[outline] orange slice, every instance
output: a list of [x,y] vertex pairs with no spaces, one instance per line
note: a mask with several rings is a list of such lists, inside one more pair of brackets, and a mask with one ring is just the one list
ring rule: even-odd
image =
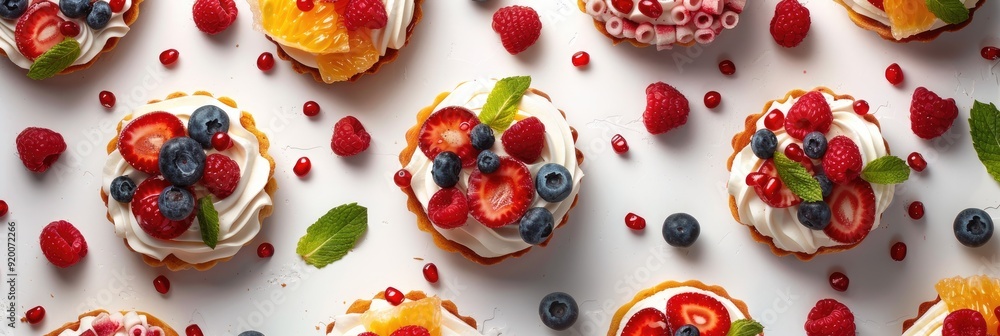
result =
[[378,61],[380,57],[379,53],[371,41],[367,30],[357,30],[349,33],[349,51],[341,53],[335,53],[319,55],[317,59],[318,68],[325,83],[331,83],[345,81],[358,74],[368,70]]
[[884,5],[885,11],[890,19],[892,33],[895,38],[900,39],[924,32],[931,27],[937,18],[927,7],[925,0],[885,0]]
[[971,309],[982,313],[987,322],[987,331],[993,331],[998,330],[998,317],[994,315],[994,309],[1000,306],[1000,279],[993,279],[986,276],[975,276],[967,278],[957,277],[940,280],[934,287],[951,312],[962,309]]
[[415,301],[408,301],[390,309],[376,310],[370,310],[361,315],[362,323],[367,331],[375,333],[379,335],[390,335],[399,328],[406,326],[415,325],[424,327],[429,331],[431,336],[440,336],[442,315],[441,299],[434,297],[430,297]]
[[255,11],[254,16],[257,23],[263,31],[280,44],[311,53],[319,54],[348,52],[349,48],[348,32],[340,15],[336,10],[336,3],[329,3],[322,1],[316,1],[313,10],[306,12],[301,11],[296,4],[296,0],[257,0],[259,6],[251,6]]

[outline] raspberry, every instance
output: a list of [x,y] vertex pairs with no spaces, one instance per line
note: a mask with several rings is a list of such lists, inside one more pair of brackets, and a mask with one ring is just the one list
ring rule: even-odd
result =
[[419,326],[412,325],[410,326],[405,326],[393,332],[390,336],[430,336],[429,332],[426,328]]
[[469,205],[465,193],[455,188],[448,188],[437,191],[428,202],[428,216],[433,224],[444,229],[451,229],[463,226],[468,221],[469,213]]
[[817,131],[825,134],[829,129],[833,120],[832,112],[829,104],[821,92],[817,91],[812,91],[800,97],[793,105],[785,117],[784,124],[787,133],[794,138],[801,140],[810,132]]
[[194,21],[199,30],[210,35],[219,33],[227,29],[237,18],[238,10],[235,4],[234,0],[196,0],[192,8]]
[[961,309],[950,313],[944,320],[942,331],[942,336],[987,336],[987,323],[982,314],[976,310],[966,309]]
[[225,199],[233,193],[238,185],[240,180],[240,169],[237,163],[230,158],[222,154],[214,153],[206,157],[205,171],[200,182],[214,195],[220,199]]
[[510,54],[515,55],[524,51],[534,44],[539,38],[542,26],[539,16],[535,10],[529,7],[523,6],[509,6],[500,9],[494,13],[492,25],[493,30],[499,34],[502,43],[504,47]]
[[506,152],[511,156],[525,163],[530,164],[536,162],[541,156],[545,141],[545,125],[536,117],[530,117],[516,123],[506,130],[501,136],[501,142]]
[[338,121],[335,125],[331,146],[335,154],[339,156],[352,156],[360,153],[366,150],[370,146],[371,137],[357,118],[351,116],[347,116]]
[[44,173],[59,157],[66,150],[67,146],[64,140],[60,134],[48,129],[33,127],[29,127],[22,131],[16,138],[16,147],[20,158],[25,167],[29,170],[38,173]]
[[810,13],[808,9],[800,4],[797,0],[783,0],[775,7],[775,14],[770,23],[770,32],[776,43],[784,47],[789,48],[795,47],[801,43],[808,33],[811,24]]
[[855,336],[856,328],[853,314],[848,307],[837,301],[832,299],[825,299],[819,301],[813,309],[809,312],[805,326],[806,336]]
[[86,241],[78,229],[71,224],[65,221],[57,221],[51,223],[44,227],[39,238],[41,250],[46,258],[54,265],[61,268],[73,266],[86,256],[88,249]]
[[648,132],[655,134],[661,134],[683,125],[687,122],[687,118],[690,110],[688,101],[685,96],[673,87],[662,82],[658,82],[650,85],[646,88],[647,101],[647,105],[643,115],[643,122]]
[[852,181],[859,176],[862,170],[862,159],[859,147],[849,138],[841,135],[830,140],[828,144],[828,149],[822,161],[822,165],[825,173],[832,182],[839,184],[846,183]]
[[345,19],[345,25],[348,30],[354,31],[361,28],[378,29],[386,27],[388,18],[385,4],[379,0],[350,0],[344,13]]
[[952,125],[958,115],[958,111],[955,100],[951,98],[943,99],[936,94],[923,87],[918,87],[913,94],[910,111],[911,130],[918,136],[925,139],[933,139],[945,133]]

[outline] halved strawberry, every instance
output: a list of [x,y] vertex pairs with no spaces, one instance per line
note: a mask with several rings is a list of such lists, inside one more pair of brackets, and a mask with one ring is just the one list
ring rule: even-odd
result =
[[524,164],[510,157],[501,157],[500,166],[495,172],[488,174],[483,173],[477,169],[469,176],[468,193],[469,207],[473,217],[481,223],[490,228],[498,228],[515,223],[526,213],[535,194],[534,186],[530,171]]
[[626,324],[621,336],[663,336],[667,334],[667,319],[664,313],[655,308],[645,308],[640,310],[630,318]]
[[33,61],[44,53],[63,40],[64,36],[60,32],[60,24],[65,21],[57,15],[60,11],[59,7],[55,2],[45,1],[33,3],[18,20],[16,24],[14,34],[17,47],[20,53],[27,58]]
[[[780,208],[785,208],[797,205],[803,201],[796,195],[788,188],[782,184],[781,188],[776,192],[770,195],[765,191],[765,183],[759,183],[753,186],[756,193],[763,202],[771,207]],[[766,159],[759,169],[758,172],[767,176],[762,180],[766,181],[771,178],[775,179],[779,179],[775,166],[772,159]]]
[[469,110],[458,106],[449,106],[441,109],[433,113],[422,125],[419,136],[419,146],[421,150],[431,161],[440,153],[446,151],[454,152],[460,157],[464,167],[470,167],[475,165],[479,151],[472,146],[470,135],[472,128],[480,123],[478,117]]
[[728,311],[721,302],[705,294],[689,292],[673,296],[667,302],[666,312],[669,335],[673,335],[678,329],[685,325],[690,324],[698,328],[701,336],[725,336],[731,327],[731,318]]
[[536,117],[530,117],[514,124],[503,133],[501,137],[501,141],[506,152],[511,156],[528,164],[534,163],[540,158],[545,142],[545,125]]
[[159,166],[158,162],[160,149],[167,140],[185,135],[184,124],[173,114],[165,112],[153,112],[139,117],[133,120],[122,129],[118,143],[118,149],[125,161],[138,170],[153,175],[159,175]]
[[876,200],[871,184],[858,178],[850,182],[835,185],[828,199],[832,211],[831,224],[823,230],[829,237],[835,241],[846,244],[852,244],[862,241],[874,227]]
[[134,216],[139,223],[140,228],[146,233],[155,238],[166,240],[177,238],[187,230],[192,224],[197,214],[196,210],[186,219],[179,221],[171,221],[165,218],[161,213],[158,204],[158,198],[162,191],[171,184],[159,176],[143,180],[137,188],[131,204],[131,210]]

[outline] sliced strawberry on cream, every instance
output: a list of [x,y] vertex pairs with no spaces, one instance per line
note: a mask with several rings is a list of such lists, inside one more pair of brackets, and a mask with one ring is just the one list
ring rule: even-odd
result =
[[667,319],[663,312],[654,308],[644,308],[633,315],[626,324],[624,330],[620,336],[638,336],[661,335],[666,335],[668,330],[667,327]]
[[33,3],[19,19],[15,27],[15,39],[18,50],[28,59],[33,61],[64,39],[60,31],[60,24],[65,21],[59,16],[60,8],[55,2],[45,1]]
[[118,148],[125,161],[138,170],[153,175],[159,175],[159,155],[160,149],[165,142],[176,137],[186,136],[185,126],[175,115],[165,112],[153,112],[139,117],[128,123],[122,130],[118,142]]
[[850,182],[843,184],[836,184],[828,200],[832,213],[830,225],[823,230],[830,238],[837,242],[847,244],[853,244],[861,241],[867,236],[874,226],[876,211],[876,198],[871,184],[858,178]]
[[678,329],[685,325],[691,324],[698,328],[701,336],[726,336],[732,324],[729,312],[721,302],[716,299],[704,294],[691,292],[675,295],[667,301],[666,313],[670,336]]
[[470,167],[475,164],[479,151],[472,146],[470,135],[472,128],[480,123],[478,117],[469,110],[462,107],[453,106],[443,108],[435,112],[425,121],[420,130],[419,137],[419,148],[431,161],[440,153],[446,151],[454,152],[460,157],[464,167]]
[[477,169],[469,176],[468,191],[469,207],[474,218],[481,223],[490,228],[498,228],[515,223],[526,213],[535,195],[535,190],[531,173],[524,164],[510,157],[502,157],[499,169],[493,173],[485,174]]

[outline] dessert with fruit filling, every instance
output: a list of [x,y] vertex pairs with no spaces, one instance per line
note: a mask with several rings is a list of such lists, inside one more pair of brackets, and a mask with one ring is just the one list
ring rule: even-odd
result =
[[721,287],[707,285],[698,281],[688,281],[684,282],[668,281],[639,292],[632,301],[620,307],[614,315],[607,336],[685,335],[718,336],[749,336],[763,334],[763,326],[750,317],[749,310],[745,303],[732,297]]
[[160,336],[178,336],[177,332],[164,322],[147,313],[135,311],[121,312],[110,312],[102,310],[96,310],[81,315],[77,321],[67,323],[54,331],[45,334],[45,336],[106,336],[129,335]]
[[676,45],[685,46],[692,46],[696,44],[710,44],[725,30],[737,28],[739,18],[746,4],[746,0],[577,0],[580,10],[592,16],[596,29],[611,39],[614,44],[626,42],[638,47],[656,46],[658,50],[669,49]]

